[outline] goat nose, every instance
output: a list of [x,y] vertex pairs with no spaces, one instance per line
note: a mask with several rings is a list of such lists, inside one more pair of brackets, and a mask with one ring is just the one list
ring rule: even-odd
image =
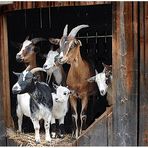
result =
[[55,98],[56,103],[58,100],[58,98]]
[[104,95],[104,90],[102,90],[100,91],[101,95]]
[[17,54],[16,56],[16,60],[17,62],[21,62],[22,61],[21,57],[22,56]]
[[43,65],[43,68],[46,69],[47,67],[47,65]]
[[12,93],[15,94],[17,94],[21,91],[18,86],[14,86],[12,89]]

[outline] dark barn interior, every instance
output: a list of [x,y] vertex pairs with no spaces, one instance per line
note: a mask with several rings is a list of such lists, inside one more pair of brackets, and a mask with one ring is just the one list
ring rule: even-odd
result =
[[[35,37],[43,37],[47,39],[50,37],[60,38],[62,36],[63,30],[66,24],[70,25],[69,26],[69,31],[76,26],[82,24],[87,24],[91,27],[82,30],[78,33],[77,37],[82,41],[81,53],[82,57],[89,61],[100,73],[103,69],[102,62],[111,65],[112,63],[112,4],[107,4],[105,5],[86,6],[64,7],[56,7],[37,9],[19,10],[11,13],[7,15],[8,28],[9,62],[10,87],[11,101],[11,114],[15,123],[17,122],[16,113],[15,114],[16,106],[16,96],[13,95],[11,91],[12,86],[18,79],[13,75],[12,71],[18,72],[22,72],[25,68],[23,63],[18,63],[15,58],[16,54],[19,50],[14,46],[12,42],[22,43],[28,34],[31,39]],[[95,99],[90,99],[88,109],[88,126],[95,120],[95,118],[100,116],[106,109],[107,104],[106,97],[102,97],[99,93]],[[39,44],[40,49],[39,53],[46,54],[49,50],[51,45],[48,41],[43,43]],[[65,126],[69,133],[71,126],[70,112],[66,117]],[[24,132],[30,131],[34,128],[30,128],[31,123],[28,124],[29,120],[25,118],[26,122],[23,123],[23,128]],[[42,66],[45,60],[37,53],[37,62],[38,66]],[[65,71],[68,71],[69,66],[65,64],[64,67]]]

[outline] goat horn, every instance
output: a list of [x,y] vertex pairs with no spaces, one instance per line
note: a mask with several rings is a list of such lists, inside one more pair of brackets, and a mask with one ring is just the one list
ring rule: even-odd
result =
[[35,73],[39,71],[47,72],[42,68],[40,67],[35,67],[37,68],[33,68],[33,69],[29,71],[34,74]]
[[41,41],[46,41],[46,39],[42,38],[35,38],[30,41],[34,44],[36,44]]
[[63,32],[63,36],[67,36],[68,28],[68,24],[66,24],[66,25]]
[[26,36],[25,40],[29,40],[29,36],[30,35]]
[[98,72],[95,68],[95,72],[97,76]]
[[72,29],[68,36],[75,37],[79,30],[83,28],[89,27],[89,25],[80,25]]

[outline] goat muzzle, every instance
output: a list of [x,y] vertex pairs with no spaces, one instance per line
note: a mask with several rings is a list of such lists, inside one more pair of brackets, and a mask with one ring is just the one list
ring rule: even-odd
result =
[[23,62],[23,58],[22,60],[21,55],[16,55],[16,61],[19,62]]

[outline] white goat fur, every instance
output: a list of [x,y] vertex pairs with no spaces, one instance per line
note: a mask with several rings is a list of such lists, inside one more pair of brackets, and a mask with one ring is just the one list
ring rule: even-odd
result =
[[[54,61],[56,60],[54,59],[59,53],[56,51],[50,50],[47,55],[46,60],[43,66],[43,68],[47,71],[47,75],[49,75],[49,77],[50,77],[52,73],[54,77],[56,82],[58,85],[63,84],[61,85],[66,85],[65,79],[66,81],[66,76],[63,68],[62,65],[56,66]],[[50,78],[49,79],[48,81],[50,81]]]
[[[54,120],[57,119],[59,120],[59,125],[62,124],[64,124],[64,119],[66,115],[66,114],[68,111],[68,101],[70,93],[70,90],[66,87],[61,86],[57,86],[56,91],[56,93],[52,93],[53,103],[52,115],[51,124],[53,124],[57,121]],[[53,138],[54,136],[55,138],[55,133],[51,133]]]

